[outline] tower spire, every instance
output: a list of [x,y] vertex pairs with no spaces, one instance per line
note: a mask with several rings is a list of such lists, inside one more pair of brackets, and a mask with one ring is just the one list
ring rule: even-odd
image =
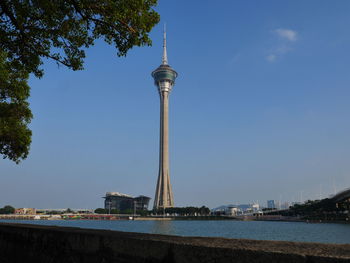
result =
[[167,51],[166,42],[166,24],[164,24],[163,35],[163,51],[162,64],[164,65],[168,65]]

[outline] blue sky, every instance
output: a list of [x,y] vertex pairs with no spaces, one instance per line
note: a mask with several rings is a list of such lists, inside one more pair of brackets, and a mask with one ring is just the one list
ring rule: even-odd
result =
[[88,51],[84,71],[72,72],[49,61],[44,63],[45,75],[42,79],[31,78],[32,95],[30,101],[34,116],[32,123],[33,136],[30,157],[18,165],[6,160],[0,160],[0,206],[11,204],[18,207],[57,208],[94,208],[103,206],[102,196],[108,191],[118,191],[134,195],[142,194],[154,197],[158,168],[159,118],[159,98],[150,74],[161,62],[163,22],[167,24],[169,64],[180,73],[170,98],[170,160],[172,185],[177,206],[200,205],[215,207],[222,204],[258,202],[265,205],[267,199],[287,201],[323,197],[350,186],[350,128],[349,121],[350,73],[350,2],[345,0],[331,1],[312,0],[268,1],[163,1],[155,8],[161,14],[161,22],[152,30],[153,47],[133,48],[125,58],[117,58],[115,49],[101,41]]

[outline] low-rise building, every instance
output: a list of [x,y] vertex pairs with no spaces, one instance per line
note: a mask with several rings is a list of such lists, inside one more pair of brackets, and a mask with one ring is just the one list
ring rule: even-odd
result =
[[20,215],[25,215],[29,214],[32,215],[36,214],[36,209],[34,208],[19,208],[15,209],[15,214]]
[[148,208],[149,202],[151,198],[146,196],[141,195],[137,197],[133,197],[133,196],[117,192],[107,192],[105,198],[105,202],[104,202],[106,211],[107,210],[111,210],[115,209],[121,212],[128,210],[134,210],[134,209],[138,211],[143,210],[148,210]]
[[226,214],[231,216],[235,216],[238,215],[239,211],[239,208],[237,206],[229,205],[226,210],[225,213]]

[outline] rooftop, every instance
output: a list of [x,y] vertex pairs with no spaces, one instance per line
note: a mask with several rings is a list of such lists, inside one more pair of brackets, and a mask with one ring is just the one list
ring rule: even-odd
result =
[[133,198],[133,196],[117,192],[106,192],[106,196],[115,196],[128,197]]

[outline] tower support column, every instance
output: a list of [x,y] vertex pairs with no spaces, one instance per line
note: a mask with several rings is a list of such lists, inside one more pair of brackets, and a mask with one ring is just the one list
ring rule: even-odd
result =
[[160,92],[160,144],[159,165],[159,169],[157,186],[155,198],[154,203],[154,208],[165,208],[174,206],[174,202],[169,172],[169,123],[168,119],[169,101],[169,92],[166,91]]

